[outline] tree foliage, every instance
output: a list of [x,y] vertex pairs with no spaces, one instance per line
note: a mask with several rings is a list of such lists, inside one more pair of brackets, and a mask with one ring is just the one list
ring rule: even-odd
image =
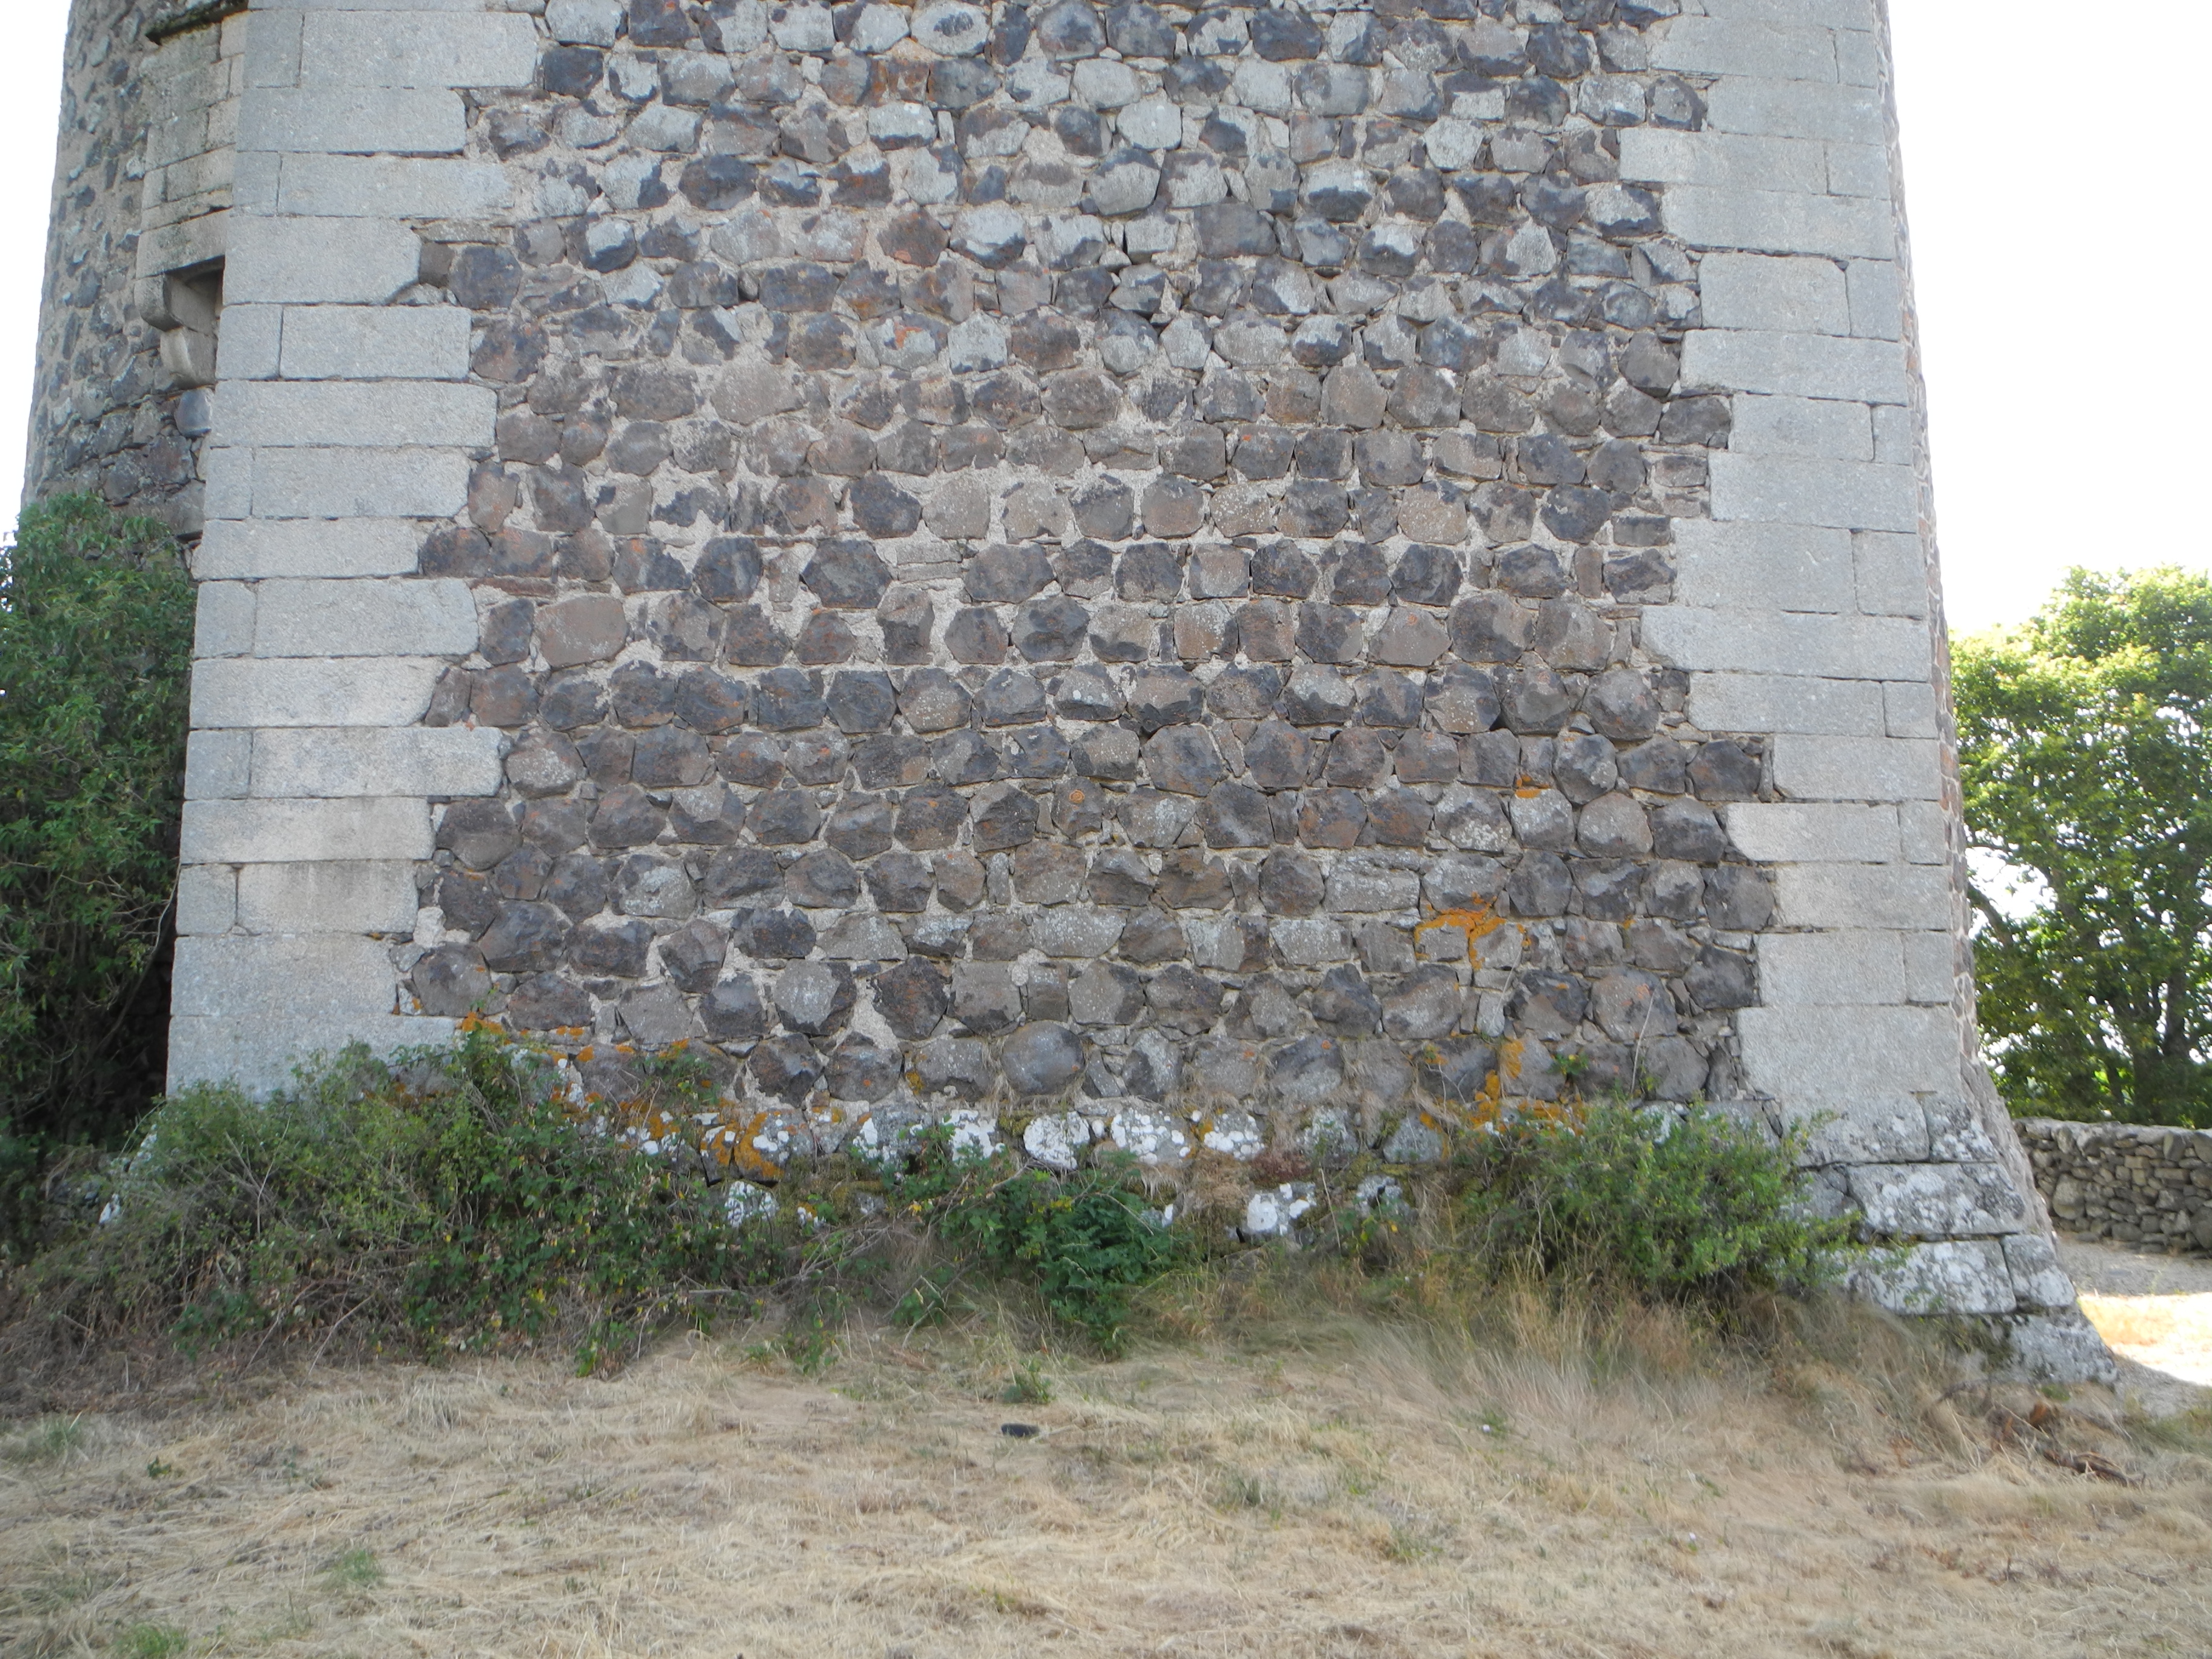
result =
[[2212,901],[2206,886],[2212,855],[2212,746],[2206,714],[2212,695],[2212,577],[2167,568],[2115,577],[2075,569],[2042,611],[2023,627],[1959,642],[1954,672],[1966,813],[1971,843],[2032,878],[2033,909],[2011,914],[1978,883],[1973,893],[1981,1018],[2008,1103],[2021,1115],[2212,1125],[2212,1076],[2204,1051],[2212,995]]
[[0,576],[0,1184],[37,1142],[108,1139],[137,1121],[161,1085],[168,1002],[165,967],[176,875],[194,605],[191,584],[166,527],[151,521],[119,519],[92,497],[70,497],[27,510]]

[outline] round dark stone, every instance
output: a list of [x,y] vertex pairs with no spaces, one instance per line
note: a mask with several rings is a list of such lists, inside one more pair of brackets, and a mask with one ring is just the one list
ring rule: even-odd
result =
[[666,825],[666,814],[653,805],[643,789],[627,784],[604,793],[594,810],[589,828],[592,844],[610,849],[648,845],[657,840]]
[[756,838],[766,846],[794,845],[813,840],[821,824],[821,815],[811,791],[786,787],[763,793],[752,804],[749,816]]
[[410,975],[410,983],[425,1014],[450,1018],[465,1015],[490,994],[493,981],[480,952],[471,945],[447,945],[435,948],[419,959]]
[[479,942],[485,963],[496,971],[525,974],[544,972],[556,965],[572,928],[568,917],[553,904],[518,901],[503,907],[499,919]]
[[748,1056],[747,1068],[757,1087],[765,1095],[794,1105],[805,1098],[823,1073],[812,1047],[802,1036],[786,1034],[758,1043]]
[[581,988],[549,972],[523,979],[509,994],[503,1018],[520,1030],[532,1030],[588,1028],[593,1021],[593,1000]]
[[701,995],[697,1011],[708,1036],[720,1042],[743,1042],[759,1039],[768,1031],[768,1014],[756,983],[750,977],[744,975],[716,981]]
[[969,816],[965,800],[953,790],[941,785],[929,785],[909,791],[900,803],[894,823],[897,838],[904,846],[920,852],[952,847]]
[[1073,1031],[1064,1024],[1041,1022],[1024,1025],[1009,1036],[1000,1054],[1000,1063],[1009,1085],[1019,1094],[1034,1096],[1054,1093],[1073,1084],[1083,1068],[1081,1042]]

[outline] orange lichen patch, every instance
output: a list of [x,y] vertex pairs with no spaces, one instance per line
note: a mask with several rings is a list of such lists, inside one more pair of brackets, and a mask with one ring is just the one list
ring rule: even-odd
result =
[[1457,928],[1465,933],[1469,962],[1480,965],[1476,945],[1480,939],[1509,925],[1504,918],[1499,917],[1486,905],[1479,902],[1470,908],[1441,910],[1418,923],[1414,931],[1417,945],[1421,934],[1431,928]]
[[775,1182],[783,1176],[783,1168],[764,1155],[757,1143],[768,1126],[769,1115],[764,1111],[727,1110],[703,1132],[699,1144],[701,1152],[723,1168],[757,1181]]
[[460,1019],[459,1030],[465,1034],[488,1032],[498,1035],[507,1035],[507,1028],[498,1020],[472,1010]]
[[612,1119],[623,1131],[635,1133],[648,1140],[660,1143],[682,1133],[684,1127],[683,1121],[657,1104],[647,1100],[631,1098],[613,1108]]

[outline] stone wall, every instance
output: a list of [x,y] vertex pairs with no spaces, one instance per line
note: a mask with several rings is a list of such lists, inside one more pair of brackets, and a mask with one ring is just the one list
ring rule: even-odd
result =
[[2017,1127],[2035,1171],[2034,1180],[2061,1231],[2133,1244],[2212,1252],[2212,1131],[2029,1119]]
[[[155,42],[146,33],[178,9],[143,0],[76,0],[66,44],[62,124],[27,473],[27,500],[81,489],[197,534],[202,512],[197,451],[208,429],[210,400],[194,389],[212,385],[222,221],[230,198],[230,148],[242,79],[243,18],[211,17],[206,25]],[[198,280],[173,283],[172,274],[190,270]]]
[[1591,1089],[1814,1121],[1822,1193],[1905,1248],[1874,1295],[2002,1320],[2050,1370],[2098,1363],[2025,1199],[2026,1172],[1975,1061],[1932,536],[1880,18],[1863,0],[1449,0],[1338,9],[708,4],[356,1],[249,11],[208,495],[173,1074],[275,1080],[303,1048],[435,1036],[474,1007],[574,1051],[582,1088],[620,1101],[634,1053],[684,1041],[725,1079],[727,1109],[677,1139],[740,1175],[945,1113],[1048,1118],[1041,1157],[1101,1136],[1161,1160],[1295,1141],[1431,1157],[1445,1133]]

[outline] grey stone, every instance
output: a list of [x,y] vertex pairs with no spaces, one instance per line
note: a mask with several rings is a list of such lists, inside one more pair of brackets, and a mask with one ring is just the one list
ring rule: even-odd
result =
[[1428,1041],[1449,1036],[1458,1024],[1465,997],[1455,975],[1450,969],[1431,966],[1417,970],[1382,999],[1383,1028],[1389,1036],[1402,1041]]
[[952,977],[951,1012],[969,1030],[980,1036],[1012,1030],[1021,1019],[1021,1001],[1010,969],[1000,963],[955,963]]
[[1054,1093],[1073,1085],[1080,1074],[1083,1062],[1081,1043],[1074,1033],[1065,1025],[1050,1023],[1032,1023],[1021,1026],[1007,1040],[999,1056],[1008,1084],[1017,1093],[1033,1096]]

